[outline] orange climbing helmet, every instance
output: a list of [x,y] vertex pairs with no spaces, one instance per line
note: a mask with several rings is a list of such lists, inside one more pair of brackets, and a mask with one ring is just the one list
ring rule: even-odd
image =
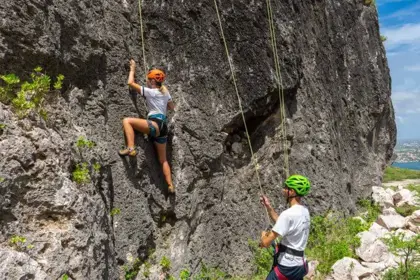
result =
[[158,69],[153,69],[148,72],[147,77],[149,79],[153,79],[160,83],[162,83],[165,79],[165,74],[162,70]]

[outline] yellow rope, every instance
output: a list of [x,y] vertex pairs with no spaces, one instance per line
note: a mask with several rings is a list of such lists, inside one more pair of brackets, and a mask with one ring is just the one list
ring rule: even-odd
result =
[[146,76],[148,71],[146,70],[148,69],[146,61],[145,47],[144,40],[144,35],[142,15],[142,0],[139,0],[138,2],[139,8],[139,12],[140,24],[141,38],[142,50],[144,69],[145,73],[144,75],[145,79],[144,82],[146,82]]
[[280,113],[281,122],[280,127],[281,125],[281,131],[283,135],[284,165],[286,179],[289,175],[289,165],[287,145],[287,137],[285,119],[286,119],[285,110],[285,102],[283,86],[279,59],[276,40],[276,35],[272,9],[271,0],[267,0],[267,9],[271,41],[271,45],[273,53],[276,75],[276,80],[279,91]]
[[[228,60],[232,78],[236,94],[238,99],[239,107],[241,112],[242,118],[244,125],[251,154],[254,164],[257,178],[261,194],[262,195],[264,195],[260,179],[258,169],[259,171],[259,167],[257,158],[253,151],[249,134],[244,113],[243,110],[242,104],[237,85],[232,63],[230,57],[229,51],[224,33],[221,19],[218,6],[217,4],[217,0],[214,0],[215,7],[217,15],[220,28],[221,36],[223,40],[226,54]],[[268,212],[269,211],[265,208],[266,211],[268,224],[270,224],[270,220]]]

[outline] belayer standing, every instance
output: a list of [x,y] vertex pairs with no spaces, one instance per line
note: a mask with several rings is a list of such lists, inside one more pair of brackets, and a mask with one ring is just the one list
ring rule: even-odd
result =
[[122,156],[131,156],[133,157],[137,155],[134,144],[134,130],[149,135],[153,140],[158,156],[159,161],[162,167],[164,176],[167,183],[169,192],[173,193],[176,191],[172,182],[171,171],[166,155],[166,147],[168,131],[166,114],[168,109],[173,111],[175,106],[169,93],[165,86],[162,85],[166,75],[161,69],[153,69],[148,72],[147,76],[146,87],[136,83],[134,77],[136,64],[134,60],[130,60],[130,70],[128,80],[128,85],[144,97],[145,97],[149,112],[146,119],[136,118],[123,118],[123,127],[127,143],[127,147],[118,153]]
[[286,181],[282,191],[283,196],[286,198],[290,206],[287,210],[283,211],[279,216],[270,204],[269,200],[265,196],[261,196],[261,203],[266,207],[271,219],[276,222],[271,231],[262,231],[260,246],[266,248],[273,244],[277,237],[281,238],[280,243],[275,245],[275,252],[274,256],[273,267],[266,279],[267,280],[303,280],[303,278],[308,272],[308,267],[304,256],[304,252],[308,239],[310,227],[310,217],[308,209],[301,204],[301,198],[309,193],[310,187],[310,182],[306,177],[299,175],[292,175]]

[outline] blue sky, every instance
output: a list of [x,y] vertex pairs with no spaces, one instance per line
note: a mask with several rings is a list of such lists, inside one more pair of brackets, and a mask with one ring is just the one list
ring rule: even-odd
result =
[[397,128],[398,130],[397,139],[420,139],[420,0],[376,0],[379,15],[380,29],[381,34],[387,37],[385,44],[389,66],[391,71],[392,83],[392,98],[396,115]]

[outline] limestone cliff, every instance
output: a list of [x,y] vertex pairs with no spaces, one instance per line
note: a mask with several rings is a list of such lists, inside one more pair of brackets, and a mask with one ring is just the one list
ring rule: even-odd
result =
[[[135,160],[121,159],[116,152],[124,143],[120,120],[127,116],[145,116],[147,111],[142,100],[129,94],[126,84],[129,57],[139,61],[137,76],[141,81],[143,72],[138,2],[131,0],[106,1],[94,0],[2,0],[0,7],[0,74],[14,73],[23,78],[39,64],[51,75],[62,73],[66,78],[61,94],[46,105],[49,117],[47,122],[33,114],[19,121],[10,105],[0,104],[0,122],[7,125],[0,134],[0,176],[5,179],[0,184],[0,279],[58,279],[65,273],[72,279],[118,279],[128,254],[146,260],[153,249],[156,260],[165,255],[171,260],[174,274],[186,266],[192,271],[198,270],[201,262],[236,275],[244,275],[252,272],[248,238],[257,238],[260,229],[266,227],[264,213],[258,201],[259,189],[244,133],[244,129],[221,38],[213,1],[175,1],[171,0],[143,1],[143,13],[146,59],[149,65],[162,65],[167,71],[167,85],[177,105],[177,111],[170,115],[170,131],[168,151],[177,192],[175,197],[169,197],[152,144],[138,134],[136,141],[139,153]],[[254,149],[259,160],[262,188],[275,204],[281,204],[279,188],[285,177],[283,151],[286,140],[291,173],[301,173],[312,179],[313,189],[306,202],[314,213],[333,208],[353,210],[357,199],[368,195],[371,186],[380,182],[383,168],[392,155],[396,134],[393,108],[390,97],[390,77],[384,48],[380,39],[377,14],[375,6],[364,6],[362,0],[324,1],[281,0],[273,3],[277,41],[286,101],[286,138],[281,134],[278,90],[276,86],[265,1],[219,0],[225,33],[235,70]],[[91,182],[80,185],[72,181],[72,173],[80,160],[90,163],[98,162],[102,165],[98,172],[92,171]],[[34,248],[19,253],[8,244],[12,235],[24,236]],[[82,135],[98,145],[81,153],[75,146],[76,139]],[[152,278],[159,274],[158,266],[152,268]],[[111,209],[120,209],[120,213],[110,216]]]

